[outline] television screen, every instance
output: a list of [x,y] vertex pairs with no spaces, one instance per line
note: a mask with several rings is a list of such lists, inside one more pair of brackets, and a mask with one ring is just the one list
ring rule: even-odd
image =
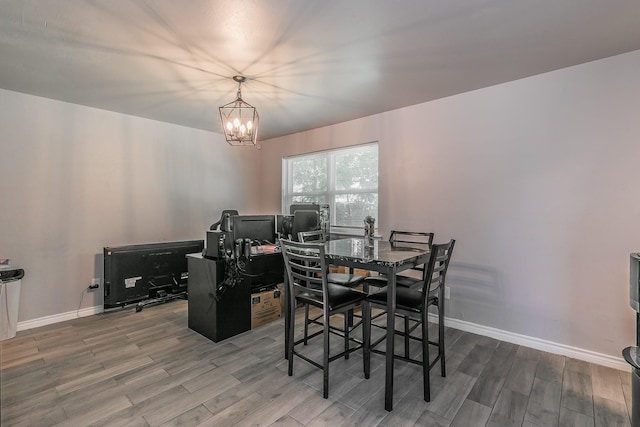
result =
[[239,215],[232,217],[232,229],[234,240],[247,238],[253,241],[257,241],[261,244],[274,244],[275,242],[276,220],[274,215]]
[[146,299],[155,297],[158,290],[162,290],[168,293],[178,293],[187,291],[188,271],[186,255],[192,253],[201,253],[204,247],[204,240],[185,241],[122,246],[104,247],[103,251],[104,259],[104,308],[122,306]]

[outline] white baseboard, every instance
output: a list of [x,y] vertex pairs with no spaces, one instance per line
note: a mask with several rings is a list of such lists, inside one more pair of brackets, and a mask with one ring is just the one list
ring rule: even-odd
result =
[[[449,327],[511,343],[559,355],[565,356],[612,368],[624,371],[630,372],[630,367],[622,357],[616,357],[592,351],[557,343],[550,341],[514,333],[485,326],[461,320],[449,318],[445,318],[445,325]],[[431,321],[437,322],[437,315],[430,313],[429,316]]]
[[103,306],[101,305],[68,312],[52,315],[17,323],[17,331],[25,330],[74,319],[98,314],[104,311]]
[[[562,344],[481,325],[457,319],[445,318],[445,325],[452,328],[531,348],[573,358],[624,371],[630,371],[630,367],[622,357],[616,357]],[[74,311],[58,314],[17,323],[17,331],[35,328],[51,324],[101,313],[104,311],[103,306],[96,306]],[[431,321],[437,322],[437,316],[431,312],[429,316]]]

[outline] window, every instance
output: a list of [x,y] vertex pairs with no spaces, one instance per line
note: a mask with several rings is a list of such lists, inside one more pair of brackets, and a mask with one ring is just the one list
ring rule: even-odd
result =
[[288,213],[290,204],[308,202],[330,205],[331,226],[339,228],[362,228],[364,218],[368,215],[378,218],[378,143],[372,143],[352,147],[283,158],[283,212]]

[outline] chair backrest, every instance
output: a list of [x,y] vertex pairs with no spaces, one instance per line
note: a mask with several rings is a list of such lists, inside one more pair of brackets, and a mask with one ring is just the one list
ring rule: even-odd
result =
[[393,243],[410,243],[425,244],[431,247],[433,241],[434,233],[421,232],[414,232],[404,231],[392,230],[390,234],[389,241]]
[[430,254],[429,260],[426,267],[423,278],[424,282],[423,287],[423,294],[425,298],[425,302],[428,297],[436,292],[443,292],[444,288],[446,275],[453,252],[455,242],[452,238],[448,243],[438,244],[432,244]]
[[320,243],[302,243],[284,239],[280,239],[280,243],[284,261],[288,281],[289,293],[294,304],[296,292],[306,292],[315,294],[324,301],[327,297],[327,288],[328,290],[327,277],[328,265],[325,258],[325,251],[324,244]]
[[[426,245],[430,250],[434,237],[434,233],[428,232],[415,232],[407,231],[391,230],[389,239],[389,243],[402,245],[401,244],[405,243]],[[425,264],[414,266],[412,269],[421,272],[419,273],[424,273],[425,269]]]
[[320,243],[320,242],[324,243],[326,240],[326,238],[323,230],[315,230],[311,231],[303,231],[298,233],[298,241],[304,243],[313,242]]
[[[239,215],[238,211],[236,210],[223,210],[221,216],[220,220],[216,222],[210,226],[210,230],[217,230],[222,224],[227,214],[230,216],[228,217]],[[221,229],[221,231],[229,231],[231,230],[225,229]]]
[[291,240],[297,241],[300,232],[320,230],[319,215],[318,211],[312,210],[296,210],[293,215],[293,221],[291,235]]

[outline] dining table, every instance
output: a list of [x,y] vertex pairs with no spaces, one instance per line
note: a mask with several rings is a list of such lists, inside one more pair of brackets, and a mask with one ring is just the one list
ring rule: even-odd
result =
[[[396,274],[427,262],[429,258],[429,250],[426,245],[401,242],[393,243],[379,239],[369,240],[362,237],[354,237],[326,241],[325,246],[325,256],[329,264],[339,266],[376,272],[387,276],[387,288],[388,294],[386,312],[387,312],[385,364],[385,409],[390,412],[393,407],[393,383],[394,361],[394,324],[396,305]],[[285,312],[285,332],[289,327],[289,311],[288,308]],[[285,349],[289,341],[285,337]],[[286,298],[287,306],[290,298]]]

